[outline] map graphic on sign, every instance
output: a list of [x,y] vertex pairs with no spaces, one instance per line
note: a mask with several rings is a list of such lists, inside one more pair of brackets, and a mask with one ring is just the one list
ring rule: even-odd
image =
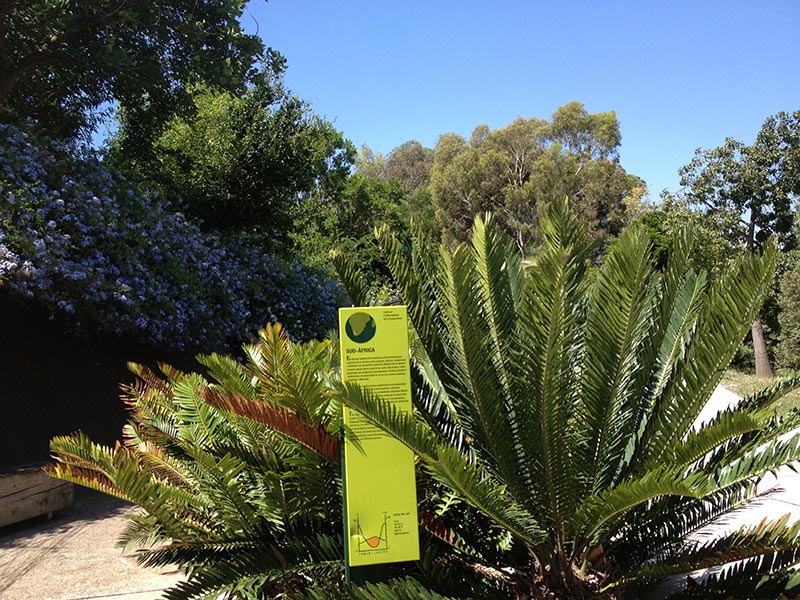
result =
[[376,330],[376,324],[374,318],[370,314],[363,312],[357,312],[349,316],[346,322],[345,329],[346,334],[351,341],[361,344],[369,342],[375,336]]

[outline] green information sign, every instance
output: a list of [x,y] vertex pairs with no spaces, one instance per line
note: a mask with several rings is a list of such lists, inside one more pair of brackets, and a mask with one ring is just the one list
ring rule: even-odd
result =
[[[344,408],[345,435],[344,458],[347,548],[350,566],[362,566],[382,563],[418,560],[419,550],[416,490],[413,452],[366,420],[359,412]],[[339,315],[342,373],[343,381],[359,384],[375,393],[382,399],[395,405],[399,411],[412,412],[407,315],[405,306],[376,307],[340,309]]]

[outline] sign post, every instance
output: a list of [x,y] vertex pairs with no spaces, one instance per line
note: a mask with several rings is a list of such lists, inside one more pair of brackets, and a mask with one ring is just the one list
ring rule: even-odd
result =
[[[344,445],[345,511],[345,554],[349,566],[362,566],[419,559],[417,504],[413,452],[405,446],[373,425],[357,411],[345,407],[343,412],[345,431]],[[343,381],[362,385],[402,412],[412,413],[407,315],[405,306],[376,307],[344,308],[339,310],[340,348]]]

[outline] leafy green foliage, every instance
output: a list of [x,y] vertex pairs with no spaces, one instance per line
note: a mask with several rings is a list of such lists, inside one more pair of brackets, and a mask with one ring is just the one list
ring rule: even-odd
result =
[[187,567],[188,579],[167,592],[167,598],[197,598],[220,594],[238,598],[271,597],[279,591],[299,595],[312,584],[340,587],[342,550],[338,425],[336,406],[325,379],[332,375],[336,353],[330,342],[290,343],[279,326],[262,331],[259,343],[244,347],[249,361],[244,367],[231,358],[211,354],[202,360],[216,384],[196,374],[185,374],[163,365],[161,376],[139,366],[133,366],[139,381],[125,390],[133,418],[124,431],[125,441],[114,448],[98,447],[80,434],[54,439],[51,445],[60,462],[50,470],[53,475],[111,493],[140,505],[146,513],[133,515],[121,542],[133,547],[146,546],[140,553],[140,562],[150,565],[177,563]]
[[644,185],[639,179],[628,175],[618,164],[619,128],[615,112],[589,114],[580,103],[572,102],[558,108],[551,120],[519,118],[504,128],[492,130],[485,126],[476,127],[469,142],[456,134],[446,134],[440,137],[434,152],[431,176],[431,190],[444,240],[449,242],[466,240],[475,216],[487,211],[494,212],[500,227],[512,236],[521,251],[535,247],[542,237],[538,224],[541,211],[548,203],[570,197],[575,209],[601,246],[620,232],[627,219],[627,211],[632,197],[640,198]]
[[[81,433],[52,439],[51,448],[58,462],[49,468],[50,474],[138,504],[145,512],[133,514],[119,544],[139,550],[139,560],[146,565],[178,564],[186,570],[187,579],[166,592],[165,598],[316,598],[320,597],[385,598],[442,598],[435,590],[456,589],[463,595],[484,578],[473,563],[442,554],[442,549],[454,544],[467,556],[496,547],[499,541],[472,510],[453,510],[454,501],[442,501],[442,487],[424,478],[420,480],[424,559],[419,566],[404,565],[386,570],[384,583],[371,583],[360,589],[344,585],[339,433],[341,383],[337,381],[338,355],[334,341],[293,343],[279,325],[261,330],[258,341],[243,347],[245,362],[215,354],[198,357],[210,376],[184,373],[162,364],[160,374],[138,365],[130,366],[139,379],[124,390],[132,415],[124,430],[124,441],[113,448],[97,445]],[[476,529],[462,539],[451,532],[451,521],[471,522]]]
[[330,265],[328,253],[333,249],[354,266],[373,292],[386,294],[389,284],[389,275],[383,263],[373,230],[376,225],[385,224],[396,230],[404,229],[400,214],[403,192],[398,183],[394,180],[386,182],[356,172],[348,178],[334,200],[318,194],[297,205],[294,211],[296,230],[292,235],[293,244],[311,264]]
[[768,240],[772,236],[777,236],[784,249],[791,249],[795,243],[793,228],[795,204],[800,194],[800,161],[797,157],[800,152],[800,110],[793,113],[780,112],[766,119],[752,145],[728,138],[722,146],[709,150],[698,150],[694,159],[681,170],[681,185],[685,187],[690,200],[711,214],[722,216],[728,225],[724,231],[731,238],[750,249]]
[[691,254],[692,265],[695,270],[713,272],[726,262],[727,258],[735,250],[735,246],[721,232],[731,226],[731,222],[719,220],[726,217],[730,219],[731,215],[727,213],[712,216],[691,207],[687,199],[668,194],[663,194],[660,203],[644,213],[638,220],[646,228],[649,236],[657,270],[663,270],[668,262],[669,254],[676,240],[686,228],[691,227],[694,233],[694,241]]
[[280,72],[284,67],[283,58],[270,50],[266,51],[258,36],[244,33],[239,22],[246,3],[242,0],[199,0],[195,2],[136,0],[121,2],[114,0],[94,0],[90,2],[51,0],[6,1],[0,5],[0,42],[4,50],[0,67],[0,110],[7,121],[18,125],[31,119],[50,135],[57,137],[70,136],[82,127],[92,124],[96,111],[103,103],[118,102],[129,120],[128,141],[134,146],[146,145],[170,115],[187,107],[186,86],[199,81],[231,90],[241,90],[254,73],[254,63],[261,57],[265,71]]
[[[262,230],[285,248],[295,227],[293,216],[297,203],[317,193],[327,200],[337,198],[347,179],[353,150],[331,123],[311,113],[306,103],[286,91],[279,79],[262,76],[240,96],[206,87],[194,87],[192,95],[195,114],[175,116],[154,143],[152,156],[132,161],[116,156],[129,170],[140,174],[148,185],[173,201],[180,200],[182,209],[206,230]],[[127,126],[124,122],[120,135],[124,141]]]
[[800,369],[800,253],[796,250],[786,255],[786,268],[779,282],[778,304],[780,309],[779,315],[780,329],[780,340],[778,348],[779,363],[782,368]]

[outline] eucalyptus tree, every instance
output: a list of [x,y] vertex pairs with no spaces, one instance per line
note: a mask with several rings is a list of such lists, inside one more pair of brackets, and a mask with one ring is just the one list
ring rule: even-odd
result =
[[505,127],[493,131],[484,125],[476,128],[469,141],[453,133],[441,136],[435,148],[431,173],[431,191],[445,239],[454,242],[466,240],[475,215],[488,211],[495,213],[499,224],[516,242],[521,251],[535,247],[540,237],[538,222],[542,208],[552,201],[570,197],[575,208],[601,246],[617,235],[628,220],[626,202],[645,184],[638,178],[630,175],[619,165],[618,150],[621,138],[616,113],[610,112],[591,114],[577,101],[559,107],[550,120],[518,118]]

